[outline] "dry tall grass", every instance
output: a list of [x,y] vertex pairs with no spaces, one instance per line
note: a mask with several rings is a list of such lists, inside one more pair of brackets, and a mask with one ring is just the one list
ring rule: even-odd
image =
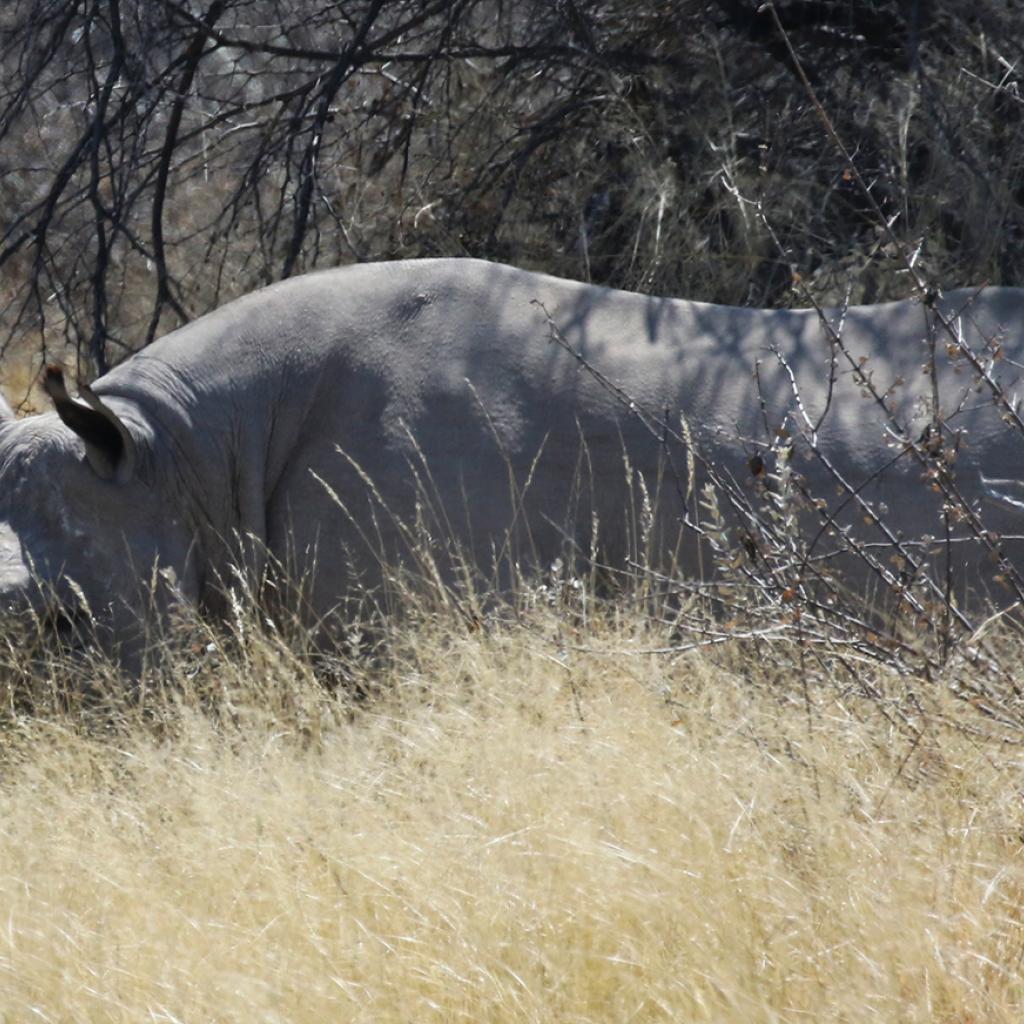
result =
[[640,623],[596,624],[578,649],[552,641],[552,624],[534,622],[467,633],[435,620],[404,639],[388,667],[365,668],[386,693],[358,704],[326,692],[270,643],[252,640],[246,652],[119,713],[7,714],[0,781],[0,1018],[6,1021],[829,1021],[1019,1021],[1024,1010],[1023,814],[1020,749],[968,704],[882,678],[890,696],[867,701],[839,679],[803,694],[798,679],[781,683],[762,654],[646,655]]

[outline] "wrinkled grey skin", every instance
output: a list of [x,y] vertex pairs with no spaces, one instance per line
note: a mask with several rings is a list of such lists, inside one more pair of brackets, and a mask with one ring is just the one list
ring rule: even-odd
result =
[[[795,406],[791,385],[771,350],[785,354],[812,420],[826,403],[829,347],[815,311],[763,311],[647,297],[595,287],[476,260],[429,260],[358,266],[291,279],[243,298],[170,334],[96,381],[93,391],[131,436],[131,452],[98,473],[83,441],[52,412],[16,421],[7,406],[0,407],[0,607],[86,602],[126,661],[137,657],[142,635],[178,599],[217,611],[234,564],[257,586],[271,557],[306,582],[302,607],[307,620],[328,615],[355,586],[380,584],[379,555],[407,557],[403,538],[379,502],[406,523],[416,518],[417,476],[443,504],[444,523],[431,519],[431,533],[460,539],[486,567],[514,521],[512,557],[544,565],[573,541],[590,550],[591,510],[599,515],[601,555],[613,561],[625,555],[623,454],[652,482],[663,451],[637,419],[551,338],[545,310],[569,344],[637,403],[676,424],[681,410],[711,460],[749,483],[748,457]],[[866,358],[881,389],[901,375],[900,413],[928,420],[914,402],[928,392],[925,308],[903,302],[848,310],[842,335],[851,352]],[[973,502],[991,507],[991,528],[1019,532],[1020,508],[1009,491],[1022,472],[1022,440],[1006,426],[986,395],[971,395],[950,426],[967,432],[957,466],[959,485]],[[860,484],[893,458],[880,416],[841,366],[820,437],[836,467]],[[967,334],[1003,332],[1006,356],[994,369],[1012,392],[1024,346],[1024,290],[992,288],[977,297],[961,324]],[[910,535],[942,532],[937,507],[922,498],[921,467],[904,458],[864,489],[867,499],[887,502],[890,521]],[[663,523],[677,525],[684,511],[681,487],[663,485]],[[574,478],[578,482],[582,436],[589,460],[573,526],[566,526]],[[944,406],[955,408],[972,377],[943,374]],[[506,459],[529,486],[514,518]],[[810,461],[799,468],[830,499],[836,489]],[[142,613],[155,566],[174,571],[157,584],[155,607]],[[972,293],[947,295],[944,308],[958,309]],[[378,496],[371,496],[354,462],[373,479]],[[50,584],[46,595],[31,580],[33,573]]]

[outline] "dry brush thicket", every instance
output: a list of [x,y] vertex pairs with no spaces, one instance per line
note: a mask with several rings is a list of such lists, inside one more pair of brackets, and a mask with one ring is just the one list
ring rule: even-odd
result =
[[[1013,4],[987,0],[966,6],[942,0],[753,4],[732,0],[668,3],[459,0],[347,0],[343,3],[157,0],[13,0],[0,14],[0,279],[7,344],[73,346],[87,377],[179,322],[252,287],[311,267],[378,258],[467,253],[624,288],[744,305],[777,306],[806,301],[792,286],[796,273],[819,301],[872,301],[911,293],[905,253],[931,288],[1022,280],[1021,14]],[[825,136],[807,83],[828,111],[853,164]]]

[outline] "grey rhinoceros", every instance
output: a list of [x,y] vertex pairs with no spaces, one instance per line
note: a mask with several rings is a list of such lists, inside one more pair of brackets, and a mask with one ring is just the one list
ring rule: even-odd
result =
[[[236,583],[282,591],[269,566],[301,582],[289,594],[307,621],[323,622],[353,594],[373,593],[417,545],[433,540],[441,573],[452,571],[455,548],[495,580],[512,567],[541,566],[573,548],[614,566],[630,555],[630,518],[644,502],[641,476],[665,532],[682,530],[683,568],[695,567],[693,534],[702,473],[719,475],[740,493],[767,486],[761,458],[787,438],[799,449],[815,441],[820,456],[793,460],[802,485],[821,496],[809,519],[826,526],[834,509],[866,544],[925,534],[978,535],[970,516],[983,514],[989,542],[948,548],[973,573],[994,560],[992,536],[1005,552],[1024,508],[1013,490],[1024,466],[1024,450],[1012,403],[1024,351],[1024,290],[999,288],[949,294],[939,303],[976,357],[949,359],[957,339],[936,331],[930,307],[910,301],[841,310],[810,310],[766,311],[631,294],[468,258],[356,265],[291,279],[236,300],[139,351],[72,400],[55,370],[47,380],[57,411],[18,419],[0,404],[0,608],[59,603],[69,615],[86,606],[110,646],[137,653],[142,635],[176,600],[215,610]],[[931,429],[965,508],[947,524],[928,462],[929,443],[917,443]],[[937,374],[922,371],[936,351]]]

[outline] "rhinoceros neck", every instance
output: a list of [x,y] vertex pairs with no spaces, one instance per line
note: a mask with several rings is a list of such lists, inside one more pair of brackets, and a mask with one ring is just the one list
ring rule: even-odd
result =
[[260,454],[273,430],[266,416],[267,397],[237,370],[233,387],[228,353],[220,353],[190,326],[143,351],[97,381],[94,391],[124,420],[134,435],[145,437],[143,470],[154,487],[163,494],[169,508],[180,510],[191,524],[210,578],[230,580],[230,563],[239,561],[240,539],[251,536],[260,544],[264,539],[264,476],[266,465]]

